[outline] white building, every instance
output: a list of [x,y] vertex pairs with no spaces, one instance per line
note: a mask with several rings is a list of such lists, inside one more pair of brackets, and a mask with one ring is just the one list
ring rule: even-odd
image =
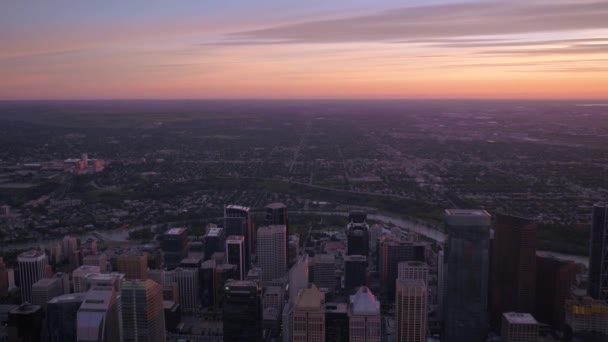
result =
[[349,342],[381,342],[381,323],[382,321],[380,307],[380,303],[373,294],[367,287],[360,287],[355,294],[350,297],[348,312],[349,318]]

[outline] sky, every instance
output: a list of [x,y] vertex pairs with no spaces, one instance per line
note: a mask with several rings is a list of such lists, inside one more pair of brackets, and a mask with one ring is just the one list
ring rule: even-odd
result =
[[586,0],[513,0],[497,1],[475,0],[419,0],[405,1],[383,0],[240,0],[133,0],[77,1],[1,0],[0,5],[0,99],[182,99],[227,98],[493,98],[608,99],[608,1]]

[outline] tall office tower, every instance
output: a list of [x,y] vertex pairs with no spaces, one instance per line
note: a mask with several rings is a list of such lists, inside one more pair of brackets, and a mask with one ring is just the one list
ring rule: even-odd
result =
[[325,337],[326,341],[339,342],[346,342],[350,341],[349,330],[350,329],[349,322],[349,310],[348,303],[344,302],[326,302],[324,306],[325,312]]
[[100,270],[98,266],[80,266],[72,272],[73,293],[78,293],[85,292],[88,290],[89,286],[87,278],[91,275],[100,273]]
[[245,248],[245,239],[243,236],[235,235],[230,235],[226,240],[226,259],[228,264],[232,264],[237,266],[238,274],[238,280],[243,280],[247,271],[246,263]]
[[18,257],[18,265],[21,295],[22,304],[26,302],[31,303],[32,301],[31,290],[34,283],[45,277],[48,263],[46,255],[41,251],[33,250],[21,253]]
[[258,265],[261,269],[261,281],[271,281],[285,276],[287,269],[286,225],[274,225],[270,226],[257,228],[257,240],[258,246],[257,255]]
[[381,342],[381,323],[382,321],[380,307],[380,303],[369,289],[363,286],[359,288],[355,294],[350,296],[349,309],[349,337],[351,342]]
[[551,257],[536,256],[536,265],[537,273],[536,277],[537,281],[536,286],[536,307],[534,315],[537,320],[561,330],[563,328],[565,313],[564,308],[564,304],[571,294],[571,287],[580,271],[580,266],[573,262],[561,260]]
[[349,216],[350,221],[347,225],[346,231],[347,237],[347,255],[362,255],[368,257],[369,255],[369,243],[370,239],[369,234],[369,226],[366,221],[367,214],[363,212],[351,212]]
[[53,298],[47,303],[46,312],[46,327],[48,338],[48,342],[73,342],[77,341],[77,314],[80,307],[85,298],[85,293],[79,294],[66,294]]
[[275,202],[266,206],[266,225],[270,226],[275,225],[283,225],[286,227],[285,240],[285,245],[289,247],[290,233],[288,219],[288,213],[287,206],[284,204],[279,202]]
[[571,328],[573,333],[591,332],[604,334],[605,336],[608,335],[608,304],[605,300],[600,300],[589,297],[576,298],[576,297],[566,301],[565,319],[565,323]]
[[263,308],[265,309],[271,307],[276,308],[279,312],[282,310],[284,302],[284,292],[282,287],[278,286],[268,286],[263,289]]
[[199,268],[183,268],[179,267],[174,270],[175,279],[178,286],[178,301],[181,307],[184,312],[193,312],[200,307],[200,302],[199,298],[200,290]]
[[113,273],[106,273],[90,274],[87,278],[88,288],[112,288],[116,293],[118,297],[121,292],[122,288],[122,284],[125,279],[125,275],[121,273],[111,272]]
[[361,286],[365,286],[367,283],[367,257],[360,255],[345,255],[344,258],[344,288],[348,291],[352,291]]
[[211,260],[207,260],[201,264],[200,275],[200,295],[201,303],[202,307],[210,307],[214,306],[215,300],[215,295],[214,297],[216,282],[216,278],[215,261]]
[[415,261],[405,261],[398,263],[398,279],[422,279],[428,287],[429,273],[429,266],[425,262]]
[[325,303],[324,295],[314,284],[310,284],[310,286],[300,291],[294,304],[293,313],[293,317],[292,332],[293,342],[325,342]]
[[122,304],[123,340],[125,342],[137,341],[138,342],[165,342],[165,323],[162,292],[161,286],[148,278],[147,280],[128,280],[124,282],[122,286],[121,299]]
[[296,262],[298,257],[300,253],[300,238],[299,234],[293,234],[288,237],[287,256],[287,261],[288,267],[291,267]]
[[[396,279],[395,317],[396,341],[407,342],[422,342],[426,341],[427,322],[427,287],[422,279]],[[470,341],[483,341],[481,340],[467,340]]]
[[535,305],[536,279],[536,240],[537,224],[533,220],[512,216],[498,214],[495,218],[494,233],[494,238],[492,242],[491,265],[491,300],[490,304],[492,325],[498,328],[502,320],[503,312],[533,312]]
[[90,341],[113,342],[122,340],[122,329],[121,320],[122,308],[118,294],[110,287],[93,287],[84,295],[84,299],[77,313],[77,341]]
[[50,254],[49,263],[55,265],[61,263],[63,259],[63,255],[62,246],[58,243],[51,246],[49,246],[50,252]]
[[164,264],[166,268],[170,270],[176,268],[183,259],[187,257],[188,253],[188,228],[171,228],[163,234],[161,242],[161,248],[164,254]]
[[172,332],[177,332],[179,323],[181,322],[181,306],[177,303],[173,301],[163,301],[164,314],[165,318],[165,327],[167,331]]
[[83,252],[80,248],[76,250],[72,251],[70,255],[68,257],[70,269],[72,270],[82,265]]
[[312,260],[309,264],[309,270],[310,282],[314,283],[317,287],[330,292],[334,291],[336,286],[336,276],[335,272],[336,266],[334,254],[316,254],[312,259]]
[[414,243],[409,239],[391,234],[381,237],[379,241],[378,260],[378,270],[380,274],[381,284],[383,284],[383,291],[387,299],[393,300],[395,295],[395,281],[398,275],[398,263],[405,261],[424,261],[427,245],[419,243]]
[[244,262],[246,268],[244,274],[248,271],[250,260],[250,256],[253,250],[255,236],[253,224],[249,207],[247,207],[236,205],[227,205],[224,210],[224,228],[226,236],[236,235],[240,235],[244,237],[245,245],[245,264]]
[[592,228],[590,242],[589,277],[589,295],[594,298],[602,300],[608,300],[608,205],[596,205],[593,207],[592,222]]
[[58,272],[53,275],[54,278],[59,278],[62,286],[62,290],[61,294],[67,294],[71,293],[71,290],[70,273]]
[[218,252],[223,252],[225,247],[225,236],[223,228],[212,227],[207,230],[204,239],[204,256],[205,260],[209,260],[212,254]]
[[148,273],[147,254],[138,252],[129,252],[126,254],[118,255],[116,259],[117,268],[117,272],[125,274],[126,279],[130,280],[137,279],[141,279],[143,280],[148,278]]
[[383,234],[383,226],[379,224],[374,224],[370,227],[369,232],[369,248],[372,253],[377,253],[378,241]]
[[231,281],[232,281],[238,277],[238,271],[236,265],[226,264],[221,264],[216,266],[215,273],[216,284],[215,288],[214,299],[215,303],[214,304],[215,308],[221,308],[224,301],[225,293],[224,289],[226,284]]
[[88,266],[99,266],[100,270],[101,273],[105,273],[110,271],[109,265],[106,254],[98,254],[94,255],[90,255],[83,257],[83,265]]
[[501,335],[501,342],[534,342],[538,341],[538,323],[534,317],[528,313],[506,312],[502,314]]
[[5,297],[8,293],[9,288],[8,269],[5,263],[4,262],[2,257],[0,257],[0,297]]
[[445,220],[448,237],[445,256],[446,264],[446,292],[444,302],[444,329],[445,341],[449,342],[460,341],[483,341],[487,335],[488,319],[487,315],[489,258],[489,246],[491,219],[490,214],[483,210],[449,209],[446,212]]
[[225,290],[222,316],[224,336],[224,342],[250,342],[260,341],[262,337],[262,313],[261,290],[256,282],[250,281],[232,281],[225,284]]
[[76,251],[78,247],[78,243],[77,239],[68,235],[64,237],[62,241],[62,245],[63,259],[65,260],[69,260],[70,256],[73,255],[74,251]]
[[42,340],[42,331],[44,314],[42,308],[39,306],[25,303],[10,311],[8,314],[7,328],[8,342],[38,342]]
[[32,304],[40,306],[45,311],[47,302],[53,298],[63,294],[63,285],[61,279],[57,278],[42,278],[32,286],[32,290],[31,294],[32,298]]
[[304,255],[299,257],[297,261],[288,272],[289,294],[289,301],[293,303],[295,300],[299,291],[307,287],[309,282],[309,263],[308,256]]

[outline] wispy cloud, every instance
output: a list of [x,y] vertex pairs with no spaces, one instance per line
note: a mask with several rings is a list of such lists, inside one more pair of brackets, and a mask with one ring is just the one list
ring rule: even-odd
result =
[[[598,2],[574,1],[563,2],[527,1],[517,0],[475,3],[442,4],[394,9],[376,13],[347,18],[311,21],[272,27],[256,30],[238,32],[226,35],[223,44],[270,44],[361,42],[413,42],[432,42],[436,40],[462,37],[491,36],[608,28],[608,1]],[[459,42],[462,43],[484,43],[477,40]]]

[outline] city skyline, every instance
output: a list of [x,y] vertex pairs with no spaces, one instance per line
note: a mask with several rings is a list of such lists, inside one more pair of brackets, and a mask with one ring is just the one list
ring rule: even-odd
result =
[[0,59],[0,99],[93,99],[272,98],[570,98],[577,99],[606,98],[608,86],[608,21],[608,4],[604,2],[563,0],[557,1],[406,1],[315,1],[304,4],[288,1],[265,0],[254,2],[205,2],[185,1],[170,6],[159,3],[128,2],[40,3],[31,1],[9,2],[0,5],[0,40],[4,44]]

